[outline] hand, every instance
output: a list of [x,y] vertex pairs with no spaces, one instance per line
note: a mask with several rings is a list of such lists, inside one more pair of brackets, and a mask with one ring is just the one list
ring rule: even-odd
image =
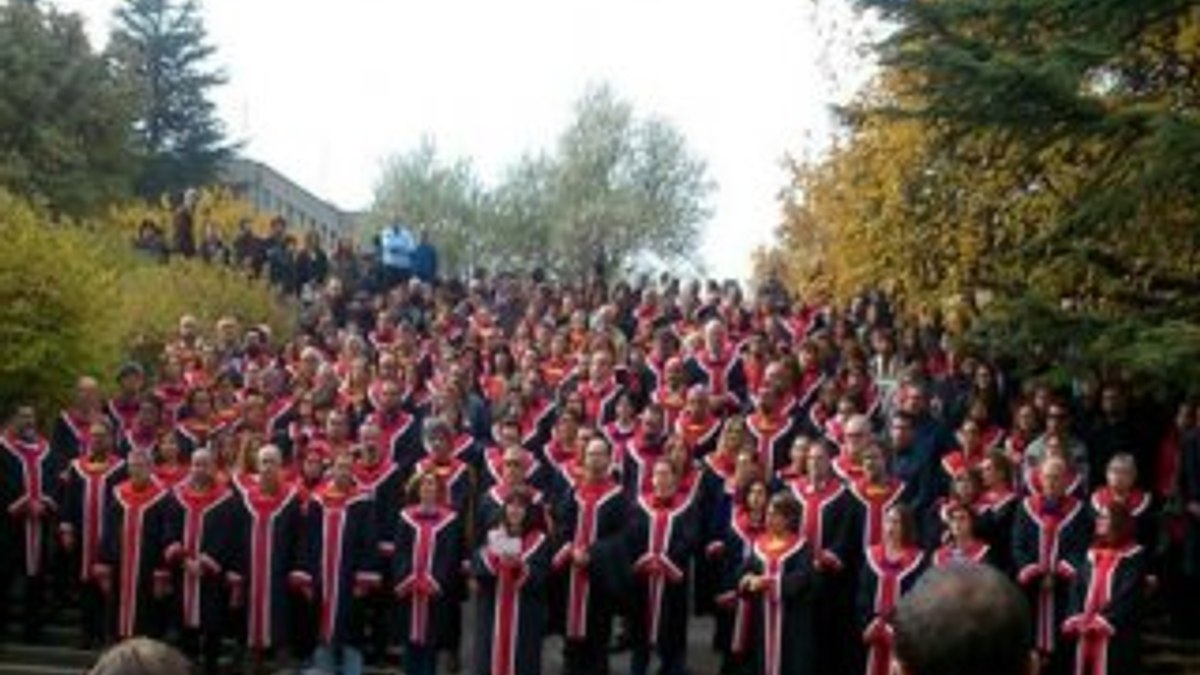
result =
[[580,548],[575,548],[572,552],[572,557],[573,561],[576,566],[584,567],[588,565],[590,561],[590,555],[587,550]]
[[30,519],[38,520],[42,518],[45,513],[46,507],[40,500],[32,500],[28,502],[28,509],[27,514]]
[[195,558],[187,558],[184,564],[185,573],[189,576],[194,577],[198,577],[202,575],[203,569],[199,559]]
[[63,532],[61,536],[61,542],[64,550],[69,552],[74,551],[77,544],[77,540],[75,534],[72,532]]
[[1042,580],[1041,585],[1043,589],[1048,591],[1053,590],[1054,586],[1054,579],[1053,575],[1047,575],[1043,576]]
[[468,582],[468,588],[469,592],[473,595],[478,595],[480,592],[480,587],[479,583],[476,579],[472,578]]
[[240,609],[244,604],[244,591],[241,585],[235,585],[231,591],[230,596],[230,606],[235,609]]
[[1186,504],[1186,510],[1192,517],[1196,518],[1200,518],[1200,502],[1194,501]]

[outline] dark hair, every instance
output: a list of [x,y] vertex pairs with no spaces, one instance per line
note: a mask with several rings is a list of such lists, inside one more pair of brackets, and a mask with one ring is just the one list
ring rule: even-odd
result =
[[800,529],[801,511],[801,506],[799,502],[789,494],[781,492],[771,496],[768,505],[768,510],[773,509],[777,512],[786,520],[788,530],[793,533],[798,533]]
[[895,512],[899,519],[901,530],[901,538],[904,546],[913,546],[917,544],[918,535],[916,518],[913,510],[909,505],[898,503],[888,509],[889,512]]
[[166,644],[146,638],[134,638],[119,643],[106,651],[89,672],[89,675],[189,675],[192,671],[190,662],[176,649]]
[[899,602],[894,621],[896,658],[911,675],[1025,675],[1030,672],[1032,645],[1029,608],[1023,595],[1011,581],[989,566],[973,564],[953,564],[928,572],[912,591]]

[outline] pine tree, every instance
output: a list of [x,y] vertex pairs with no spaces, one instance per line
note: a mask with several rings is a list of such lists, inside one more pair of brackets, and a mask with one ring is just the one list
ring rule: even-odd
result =
[[197,4],[191,0],[127,0],[116,11],[116,25],[110,45],[111,58],[139,102],[135,126],[135,150],[143,162],[136,188],[141,195],[152,198],[165,194],[175,194],[187,188],[212,183],[233,151],[209,94],[211,90],[227,82],[225,74],[209,65],[216,48],[209,43]]

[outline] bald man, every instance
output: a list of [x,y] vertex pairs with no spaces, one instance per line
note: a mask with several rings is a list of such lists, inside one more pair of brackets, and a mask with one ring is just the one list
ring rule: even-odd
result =
[[289,606],[288,573],[294,569],[293,559],[302,523],[300,504],[295,487],[285,481],[282,474],[282,455],[278,447],[268,444],[257,452],[259,474],[257,480],[248,482],[240,493],[234,528],[236,556],[228,577],[233,590],[234,604],[242,606],[246,613],[246,644],[258,659],[285,641],[289,634],[291,611]]
[[1092,529],[1087,509],[1079,500],[1068,493],[1068,466],[1063,458],[1052,456],[1042,461],[1039,469],[1042,491],[1026,497],[1017,512],[1013,538],[1013,559],[1018,572],[1018,581],[1035,609],[1035,646],[1049,674],[1054,675],[1066,672],[1070,654],[1060,643],[1060,628],[1065,619],[1070,587],[1085,556],[1091,539]]

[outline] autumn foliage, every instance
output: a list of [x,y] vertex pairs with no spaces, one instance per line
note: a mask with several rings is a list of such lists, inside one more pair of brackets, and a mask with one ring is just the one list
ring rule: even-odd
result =
[[1161,385],[1182,389],[1200,373],[1200,45],[1200,12],[1193,3],[1114,0],[974,3],[962,0],[911,3],[859,0],[857,7],[893,23],[895,30],[873,47],[881,65],[875,79],[842,113],[843,127],[831,150],[815,161],[794,164],[776,247],[758,252],[758,274],[778,276],[792,287],[846,299],[868,287],[890,290],[910,306],[967,305],[981,314],[971,338],[993,353],[1051,353],[1068,367],[1118,369],[1149,375]]

